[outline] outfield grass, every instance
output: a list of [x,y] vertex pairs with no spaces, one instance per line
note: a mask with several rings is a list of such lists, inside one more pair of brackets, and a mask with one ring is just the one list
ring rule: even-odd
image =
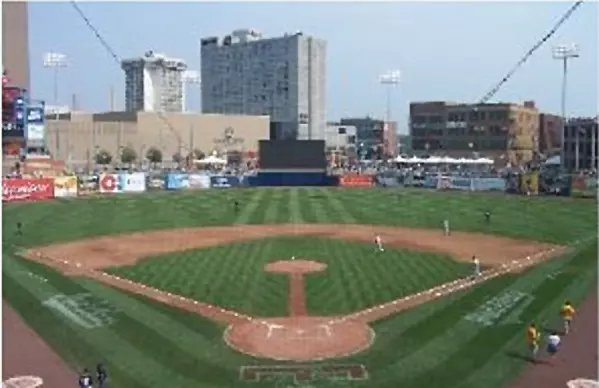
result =
[[254,316],[286,316],[288,312],[288,275],[268,273],[262,270],[267,263],[293,256],[314,260],[327,264],[327,271],[309,275],[306,280],[307,305],[311,315],[327,315],[346,314],[431,288],[470,273],[470,265],[453,261],[450,256],[399,249],[387,248],[383,255],[375,251],[371,244],[367,244],[308,236],[268,238],[242,242],[209,248],[147,258],[131,266],[111,268],[107,272],[167,291],[210,303]]
[[[253,384],[238,381],[239,367],[248,364],[271,364],[268,360],[256,360],[239,354],[226,347],[222,339],[223,328],[198,316],[116,290],[88,279],[67,278],[44,266],[14,257],[15,246],[29,246],[105,234],[120,234],[138,230],[210,225],[304,222],[359,223],[438,227],[443,219],[450,219],[454,228],[568,244],[596,233],[596,202],[553,198],[549,199],[416,191],[310,189],[309,188],[228,190],[69,200],[4,206],[3,296],[69,364],[79,368],[103,361],[110,371],[114,387],[275,387],[275,383]],[[347,384],[358,387],[423,387],[499,388],[514,377],[526,364],[516,355],[524,353],[523,324],[533,320],[549,326],[559,323],[557,308],[567,298],[578,303],[597,281],[596,239],[593,244],[581,246],[573,254],[537,266],[518,276],[510,275],[495,279],[475,288],[418,307],[375,324],[377,339],[373,348],[346,361],[364,363],[370,372],[370,381]],[[326,251],[326,256],[315,259],[329,260],[331,281],[345,276],[363,294],[345,298],[349,284],[335,285],[317,275],[308,280],[310,311],[354,309],[351,303],[365,303],[389,293],[401,293],[415,284],[393,284],[392,280],[373,274],[386,268],[372,269],[372,275],[355,273],[341,261],[345,247],[317,250],[316,245],[300,247],[316,255]],[[90,293],[114,307],[114,324],[95,329],[84,329],[57,313],[42,306],[41,302],[59,293],[66,294]],[[485,327],[463,318],[496,295],[515,291],[529,294],[529,298],[508,310],[493,327]],[[260,297],[263,292],[257,287],[243,309],[272,311],[281,308],[286,288],[283,284],[280,295],[270,299],[271,308]],[[218,267],[208,259],[222,248],[186,252],[179,258],[190,263],[204,263],[213,276],[219,276]],[[25,237],[16,239],[10,231],[18,220],[24,223]],[[234,244],[219,260],[233,263],[239,244]],[[370,296],[362,287],[376,280],[381,286]],[[241,200],[242,211],[236,216],[230,204],[233,198]],[[488,209],[493,213],[491,225],[484,227],[482,213]],[[248,243],[278,245],[278,238]],[[331,240],[318,239],[320,247],[338,243]],[[311,384],[320,387],[339,385],[326,381]],[[220,282],[233,284],[232,279],[221,276]],[[29,273],[45,277],[48,282],[41,282]],[[248,265],[274,256],[248,260]],[[292,238],[283,245],[303,243]],[[277,283],[276,277],[260,285]],[[407,252],[398,250],[393,255],[402,255]],[[189,285],[189,292],[200,292]],[[197,281],[202,282],[199,268]]]

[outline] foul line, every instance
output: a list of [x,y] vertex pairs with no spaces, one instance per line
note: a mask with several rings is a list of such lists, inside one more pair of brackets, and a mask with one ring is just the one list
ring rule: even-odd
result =
[[529,267],[539,262],[544,260],[546,255],[553,255],[558,248],[551,248],[526,257],[518,260],[513,260],[508,264],[502,264],[500,269],[491,269],[481,272],[481,275],[473,279],[461,278],[432,288],[424,291],[401,298],[388,302],[335,319],[328,321],[329,324],[359,319],[369,323],[394,315],[406,308],[404,303],[420,299],[417,304],[431,301],[458,291],[466,289],[512,271]]

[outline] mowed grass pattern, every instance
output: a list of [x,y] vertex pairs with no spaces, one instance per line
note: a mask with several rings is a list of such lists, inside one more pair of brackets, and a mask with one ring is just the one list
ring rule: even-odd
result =
[[313,315],[326,315],[347,314],[387,301],[428,289],[434,286],[469,274],[470,266],[442,255],[387,248],[385,252],[376,252],[372,245],[347,241],[306,236],[259,239],[144,259],[133,266],[110,268],[107,272],[167,291],[255,316],[286,316],[288,309],[288,276],[281,274],[266,273],[263,269],[268,262],[289,259],[293,256],[317,261],[327,264],[327,271],[311,274],[306,277],[306,290],[309,312]]
[[[102,234],[118,234],[141,230],[210,225],[307,222],[384,224],[439,228],[443,219],[450,219],[454,228],[569,244],[596,234],[596,202],[554,198],[547,199],[459,193],[441,193],[413,190],[390,190],[278,188],[147,194],[143,196],[119,196],[85,200],[80,199],[4,206],[3,296],[46,341],[74,368],[89,367],[102,360],[110,370],[112,386],[132,388],[153,387],[285,387],[285,382],[244,383],[238,380],[240,366],[250,364],[271,364],[276,362],[246,357],[227,348],[221,339],[224,328],[198,316],[119,291],[86,279],[65,277],[44,266],[17,258],[14,254],[16,247],[72,240]],[[377,340],[369,351],[339,362],[357,362],[365,364],[370,373],[369,381],[347,384],[356,387],[421,387],[500,388],[527,364],[513,355],[524,354],[523,323],[534,320],[550,327],[559,325],[558,308],[566,297],[578,304],[597,282],[596,239],[592,244],[580,245],[562,259],[546,262],[517,276],[504,276],[477,287],[418,307],[375,324]],[[73,294],[85,292],[105,300],[116,309],[115,324],[94,330],[81,329],[63,316],[41,306],[42,301],[58,293]],[[367,281],[349,268],[334,264],[333,254],[324,248],[329,241],[324,239],[318,249],[332,262],[326,278],[312,277],[308,280],[310,309],[316,311],[321,302],[324,309],[354,309],[335,297],[337,288],[327,284],[344,275],[329,272],[336,268],[347,273],[349,283],[356,277],[356,283],[347,292],[349,301],[368,299],[360,282]],[[482,327],[462,319],[495,295],[515,291],[532,294],[532,301],[513,313],[517,318],[489,327]],[[386,287],[392,282],[390,270],[379,277],[384,286],[373,288],[379,296],[389,292]],[[24,223],[25,236],[19,239],[11,233],[17,220]],[[225,270],[215,261],[204,268],[215,276]],[[487,209],[492,212],[492,225],[484,226],[482,214]],[[234,197],[242,203],[242,210],[235,215],[231,205]],[[319,387],[339,386],[336,382],[318,381],[310,384]],[[253,310],[254,297],[244,301],[243,309]],[[48,282],[39,282],[30,273],[45,277]],[[202,283],[202,274],[190,281]],[[342,257],[352,252],[337,251]],[[259,288],[248,293],[261,294]],[[221,278],[223,283],[232,278]]]

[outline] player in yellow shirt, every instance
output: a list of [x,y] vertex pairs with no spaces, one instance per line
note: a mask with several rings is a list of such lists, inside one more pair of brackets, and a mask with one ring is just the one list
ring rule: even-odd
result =
[[537,330],[535,323],[531,323],[528,328],[527,331],[527,342],[531,351],[532,359],[536,360],[537,355],[539,347],[539,343],[540,335]]
[[564,324],[564,334],[568,334],[570,330],[572,320],[576,312],[572,305],[569,301],[565,301],[565,302],[561,309],[560,314],[562,317]]

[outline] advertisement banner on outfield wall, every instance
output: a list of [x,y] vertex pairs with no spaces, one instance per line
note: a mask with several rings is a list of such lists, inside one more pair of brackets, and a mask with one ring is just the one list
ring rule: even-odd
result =
[[7,202],[31,200],[35,201],[36,200],[50,199],[54,197],[54,182],[52,178],[26,178],[22,179],[4,179],[2,182],[2,201]]
[[168,190],[177,190],[186,189],[190,188],[190,182],[188,174],[178,173],[171,173],[166,176],[165,183],[164,187]]
[[339,186],[344,187],[370,187],[374,186],[374,177],[369,175],[344,175],[339,178]]
[[211,182],[210,177],[209,175],[195,174],[189,174],[188,177],[189,184],[189,188],[194,189],[209,189],[211,186]]
[[78,194],[78,182],[77,177],[73,176],[64,176],[60,177],[54,177],[54,196],[59,198],[68,197],[76,197]]
[[210,177],[211,184],[211,188],[227,188],[236,187],[240,185],[241,183],[239,178],[235,176],[214,176]]
[[146,174],[142,172],[136,172],[138,173],[123,174],[119,174],[119,185],[122,191],[127,193],[140,192],[146,192]]
[[119,186],[121,182],[117,174],[101,174],[99,178],[98,184],[100,193],[118,193],[122,192],[122,186]]
[[78,185],[78,195],[91,195],[97,193],[99,190],[99,175],[92,174],[92,175],[77,175]]

